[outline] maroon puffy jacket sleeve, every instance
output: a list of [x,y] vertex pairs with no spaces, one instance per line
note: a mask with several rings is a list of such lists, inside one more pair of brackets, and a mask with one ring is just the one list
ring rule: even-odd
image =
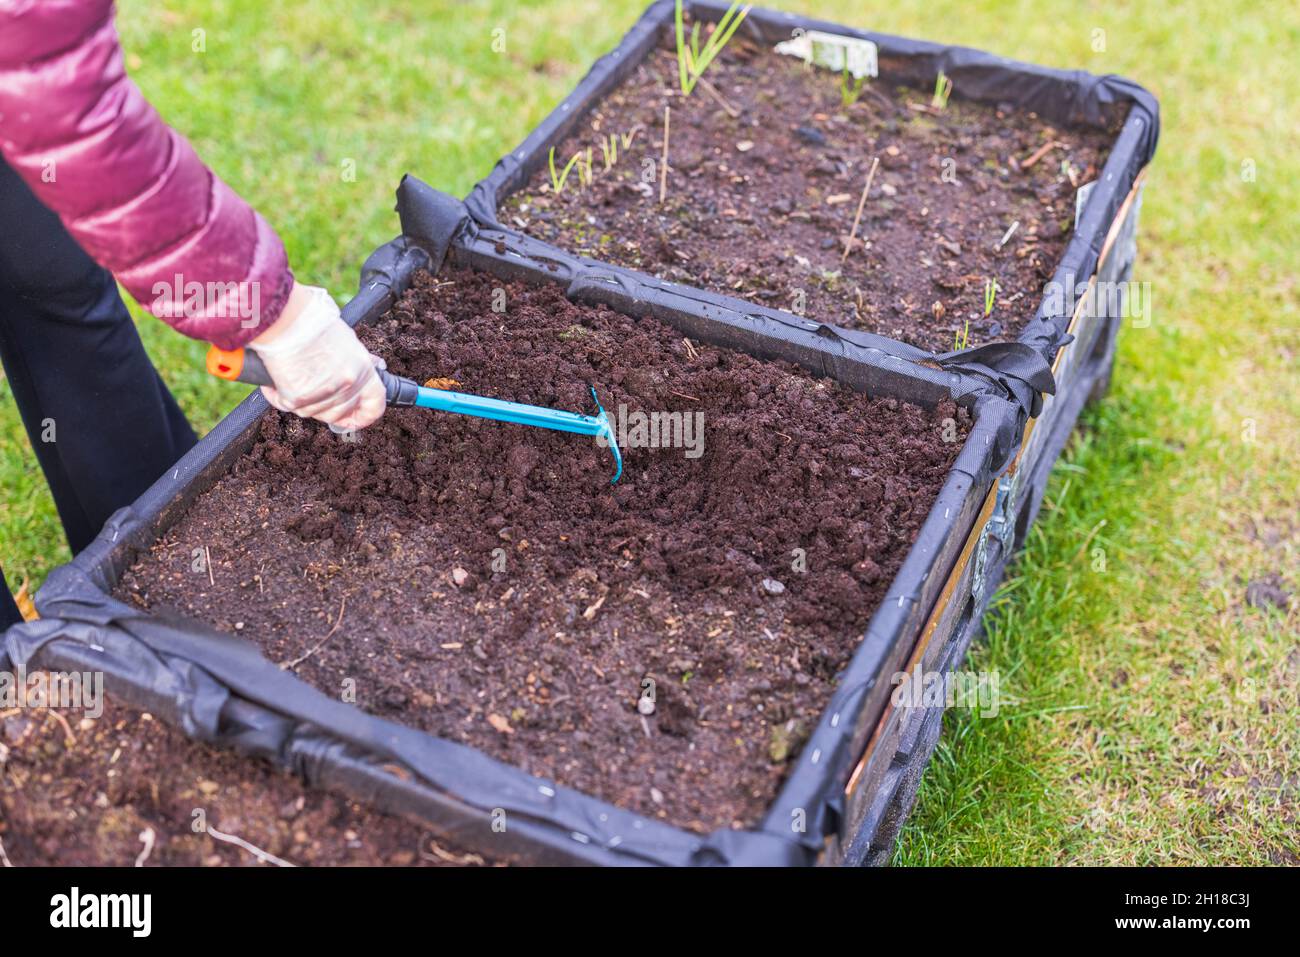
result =
[[113,0],[0,0],[0,153],[43,203],[55,211],[88,254],[111,271],[141,305],[185,335],[231,349],[246,344],[279,317],[294,282],[282,243],[267,223],[204,165],[186,139],[166,125],[126,74],[115,28]]

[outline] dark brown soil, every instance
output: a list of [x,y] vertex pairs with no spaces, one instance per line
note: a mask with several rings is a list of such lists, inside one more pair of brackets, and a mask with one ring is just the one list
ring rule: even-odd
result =
[[[557,197],[545,166],[521,191],[503,200],[501,221],[569,250],[837,325],[876,332],[937,352],[950,351],[969,320],[969,346],[1015,337],[1031,319],[1073,228],[1075,188],[1096,178],[1113,136],[1101,130],[1055,128],[1034,115],[964,102],[958,90],[942,112],[926,111],[932,93],[872,82],[851,107],[842,105],[839,75],[734,40],[704,76],[738,116],[731,116],[701,82],[687,99],[680,94],[675,53],[658,49],[555,150],[557,172],[577,151],[593,147],[592,182],[584,187],[576,166]],[[873,157],[881,160],[856,236],[867,244],[841,259]],[[663,142],[665,105],[671,107],[667,196],[660,206],[658,172]],[[600,142],[636,131],[631,144],[607,170]],[[992,314],[984,315],[985,279],[996,279],[1000,289]],[[1024,169],[1040,145],[1060,143]],[[997,246],[1016,221],[1020,225],[1002,249]]]
[[[933,502],[967,429],[967,415],[950,404],[928,411],[889,399],[872,399],[795,368],[687,341],[670,327],[568,302],[558,286],[506,285],[483,274],[451,271],[418,282],[362,339],[398,374],[455,379],[461,390],[574,410],[591,410],[590,382],[608,410],[703,412],[704,454],[690,459],[681,448],[626,448],[626,477],[611,487],[612,458],[591,439],[413,409],[392,411],[352,444],[314,423],[269,413],[253,450],[125,575],[117,594],[147,607],[166,605],[252,639],[310,683],[333,694],[354,691],[359,705],[634,810],[697,829],[753,823],[766,808]],[[657,710],[644,718],[635,707],[646,677],[656,684]],[[210,549],[213,579],[191,565],[197,548]],[[491,310],[498,286],[505,294],[505,314]],[[806,554],[806,573],[796,571],[796,548]]]
[[306,786],[263,762],[195,742],[156,718],[109,701],[97,720],[75,710],[23,709],[0,714],[0,844],[12,865],[131,866],[145,853],[147,832],[152,832],[153,847],[144,858],[145,865],[242,866],[263,864],[253,852],[211,835],[234,836],[293,865],[483,865],[484,858],[436,843],[425,828]]

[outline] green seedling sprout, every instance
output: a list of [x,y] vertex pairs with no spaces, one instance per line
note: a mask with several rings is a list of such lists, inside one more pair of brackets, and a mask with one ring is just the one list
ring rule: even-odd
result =
[[562,192],[570,172],[581,156],[581,152],[574,154],[568,161],[561,173],[557,173],[555,161],[555,147],[552,146],[549,153],[549,169],[553,191],[557,196]]
[[[984,294],[984,317],[987,318],[991,313],[994,307],[999,286],[995,278],[985,279]],[[969,344],[969,320],[965,320],[961,333],[954,334],[953,352],[960,351],[967,348]]]
[[641,127],[635,126],[627,133],[619,134],[613,133],[609,134],[608,139],[601,142],[605,171],[609,171],[617,162],[619,154],[620,142],[624,152],[628,151]]
[[944,71],[940,70],[936,78],[935,88],[931,103],[932,109],[941,110],[946,108],[953,86],[952,80],[948,77]]
[[969,341],[969,319],[964,322],[963,330],[954,336],[953,351],[956,352],[966,349]]
[[699,79],[730,40],[751,8],[748,4],[741,9],[739,0],[732,3],[726,13],[719,21],[713,33],[701,48],[700,41],[701,23],[697,21],[693,26],[689,43],[686,38],[684,20],[683,0],[676,0],[675,11],[675,28],[680,87],[684,96],[689,96]]
[[842,105],[846,108],[853,106],[858,100],[862,94],[867,77],[865,76],[854,78],[846,66],[842,72],[840,91]]
[[667,176],[669,168],[668,160],[669,152],[671,111],[669,105],[664,106],[664,130],[662,156],[660,167],[659,204],[663,205],[665,200]]

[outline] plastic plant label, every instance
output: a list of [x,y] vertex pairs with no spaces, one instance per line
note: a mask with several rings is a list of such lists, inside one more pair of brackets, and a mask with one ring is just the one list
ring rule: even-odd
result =
[[1096,185],[1096,181],[1085,184],[1079,187],[1076,192],[1075,228],[1078,228],[1087,200]]
[[878,74],[877,46],[873,41],[816,31],[801,31],[790,40],[778,43],[775,48],[777,53],[801,58],[807,63],[839,72],[847,71],[858,79],[869,76],[875,78]]

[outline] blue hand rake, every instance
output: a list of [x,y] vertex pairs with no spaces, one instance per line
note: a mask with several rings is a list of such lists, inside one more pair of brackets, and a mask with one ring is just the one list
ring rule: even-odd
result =
[[[611,483],[616,483],[622,475],[622,458],[610,422],[592,387],[591,391],[598,412],[594,416],[457,392],[424,387],[413,381],[378,368],[377,372],[385,388],[388,405],[402,407],[412,406],[572,433],[594,436],[604,439],[615,459],[616,471]],[[207,356],[207,369],[211,374],[224,379],[258,385],[272,385],[272,381],[259,357],[251,350],[222,350],[212,346]]]

